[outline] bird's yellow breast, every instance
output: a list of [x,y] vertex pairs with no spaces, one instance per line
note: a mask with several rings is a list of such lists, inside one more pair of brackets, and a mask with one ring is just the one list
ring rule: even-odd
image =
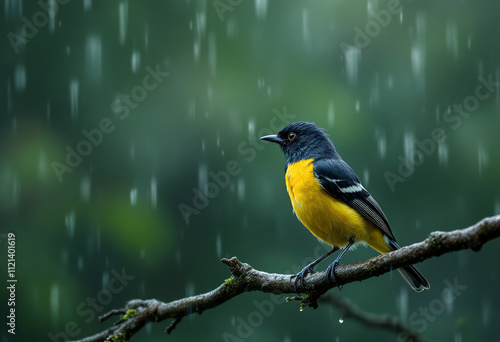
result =
[[377,242],[383,240],[381,232],[354,209],[343,202],[336,199],[327,193],[321,186],[314,174],[313,169],[313,159],[307,159],[288,165],[286,172],[286,186],[294,210],[298,218],[311,233],[319,239],[333,246],[343,247],[347,244],[350,238],[354,238],[356,242],[365,241],[372,245],[370,242],[376,237]]

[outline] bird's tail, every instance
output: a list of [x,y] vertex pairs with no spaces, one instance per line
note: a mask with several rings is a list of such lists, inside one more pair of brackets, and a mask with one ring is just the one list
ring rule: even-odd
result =
[[[412,265],[408,265],[410,266],[405,266],[401,268],[397,269],[405,281],[411,286],[414,291],[420,292],[425,289],[429,289],[430,285],[423,275]],[[400,246],[394,241],[387,239],[387,245],[393,250],[400,249]]]

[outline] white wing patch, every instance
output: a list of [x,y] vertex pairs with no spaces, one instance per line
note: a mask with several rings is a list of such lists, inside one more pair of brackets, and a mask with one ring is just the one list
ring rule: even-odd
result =
[[360,192],[366,189],[359,183],[354,184],[347,187],[341,187],[341,186],[337,184],[337,182],[341,182],[346,180],[338,179],[332,179],[327,177],[323,177],[326,179],[331,182],[335,183],[338,187],[339,190],[343,193],[353,193]]

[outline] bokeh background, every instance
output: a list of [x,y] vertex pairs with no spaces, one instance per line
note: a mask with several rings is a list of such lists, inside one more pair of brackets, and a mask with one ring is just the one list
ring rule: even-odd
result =
[[[1,5],[0,144],[1,268],[6,279],[7,257],[5,233],[16,233],[16,336],[6,333],[7,297],[6,280],[2,286],[1,341],[79,339],[102,330],[112,322],[100,324],[95,317],[134,298],[154,298],[169,301],[214,289],[230,276],[220,258],[236,256],[259,270],[288,273],[305,263],[321,245],[293,215],[284,185],[284,159],[277,146],[258,142],[258,137],[295,120],[313,121],[328,131],[339,151],[384,209],[401,246],[425,239],[431,231],[462,228],[500,212],[499,142],[500,76],[498,29],[499,1],[308,1],[229,0],[109,1],[75,0],[42,2],[3,0]],[[414,294],[396,273],[348,285],[334,293],[371,312],[396,316],[433,341],[492,340],[497,334],[499,293],[498,240],[485,245],[480,252],[462,251],[431,259],[417,265],[431,283],[431,290]],[[398,340],[395,333],[369,327],[349,318],[340,323],[341,313],[329,304],[300,312],[298,302],[274,304],[272,313],[263,317],[255,303],[271,300],[269,294],[247,293],[203,314],[186,318],[168,338],[163,331],[169,322],[148,325],[134,341],[302,341],[313,336],[316,341]],[[105,296],[110,281],[123,271],[132,278],[114,294]],[[359,247],[345,256],[344,263],[366,259],[376,255],[371,249]],[[215,186],[212,174],[223,174],[230,164],[238,170]],[[434,129],[443,129],[447,138],[429,143]],[[194,195],[208,186],[212,191],[206,203]],[[387,180],[388,171],[401,178],[391,186]],[[446,282],[459,284],[461,289],[450,294]],[[70,149],[81,155],[70,157],[71,168],[66,161]],[[476,93],[483,77],[490,84]],[[412,170],[401,165],[415,157]],[[254,326],[244,331],[241,323],[250,321]],[[416,141],[430,144],[426,153]],[[82,131],[92,132],[93,143]],[[181,213],[189,206],[191,215]]]

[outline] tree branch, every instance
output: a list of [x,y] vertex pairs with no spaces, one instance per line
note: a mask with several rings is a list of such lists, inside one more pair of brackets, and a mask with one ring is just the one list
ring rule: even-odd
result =
[[[175,319],[165,332],[170,333],[183,317],[195,313],[199,313],[217,306],[244,292],[257,291],[277,294],[294,293],[294,286],[290,275],[268,273],[256,270],[234,257],[220,260],[229,267],[232,276],[217,288],[207,293],[193,296],[166,303],[154,299],[148,300],[133,299],[129,301],[123,309],[114,310],[102,317],[102,321],[111,316],[128,310],[127,315],[107,330],[79,341],[85,342],[106,341],[115,335],[128,340],[148,322],[153,321],[159,322],[169,318]],[[416,263],[446,253],[466,249],[479,251],[483,244],[500,236],[500,215],[487,218],[468,228],[447,232],[438,231],[431,233],[426,240],[368,260],[344,265],[339,265],[336,269],[337,284],[326,280],[325,271],[308,275],[305,279],[304,287],[300,290],[308,295],[302,299],[302,306],[317,307],[319,298],[331,288],[381,275],[397,268]]]

